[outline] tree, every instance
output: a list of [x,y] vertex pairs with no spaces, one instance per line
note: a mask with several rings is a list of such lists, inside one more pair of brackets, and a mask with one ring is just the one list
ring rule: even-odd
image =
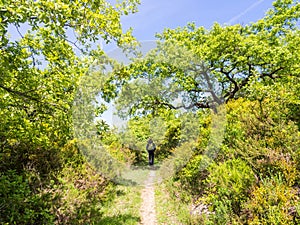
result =
[[[122,91],[128,92],[128,86],[135,86],[129,89],[138,92],[140,85],[136,84],[142,80],[148,80],[149,88],[158,87],[158,81],[163,88],[154,94],[149,93],[140,98],[131,98],[131,103],[127,104],[127,96],[119,101],[126,102],[128,109],[150,109],[165,108],[174,109],[183,108],[187,109],[214,108],[214,106],[245,95],[245,87],[255,81],[261,82],[265,84],[272,83],[274,79],[284,80],[299,74],[299,65],[297,61],[299,54],[298,48],[299,42],[299,31],[297,23],[300,15],[299,11],[300,5],[297,1],[288,0],[280,1],[273,2],[273,9],[269,10],[264,18],[252,24],[243,26],[239,24],[222,26],[216,22],[209,30],[202,27],[197,27],[191,23],[182,28],[172,29],[167,29],[161,34],[156,35],[159,40],[156,48],[145,57],[132,62],[128,67],[116,72],[115,79],[125,80],[128,84]],[[176,101],[179,96],[182,100],[180,104]],[[138,110],[134,110],[128,114],[133,114]]]
[[[52,223],[55,216],[60,217],[52,210],[58,209],[59,213],[64,211],[52,206],[57,198],[62,197],[55,194],[62,193],[64,185],[59,182],[65,177],[61,172],[66,165],[82,165],[84,162],[77,152],[73,139],[72,108],[73,101],[80,79],[88,70],[91,63],[97,58],[105,54],[101,48],[101,42],[113,42],[124,48],[130,47],[134,41],[130,30],[123,32],[120,22],[120,16],[137,11],[138,0],[125,0],[113,6],[104,0],[88,1],[54,1],[36,0],[21,1],[9,0],[0,2],[0,115],[1,119],[0,134],[0,152],[1,196],[0,223],[35,224],[44,223]],[[90,196],[90,200],[95,199],[84,189],[80,189],[77,193]],[[82,176],[87,180],[92,172],[83,171]],[[79,174],[83,169],[79,166],[73,169]],[[53,187],[55,191],[51,195],[49,190]],[[60,204],[72,204],[61,200]],[[83,211],[88,214],[90,209]],[[95,180],[95,186],[100,184]],[[97,190],[102,190],[98,185]]]
[[[125,1],[114,7],[104,1],[79,1],[74,3],[67,1],[60,2],[54,1],[28,1],[24,2],[12,1],[6,1],[4,5],[2,2],[0,13],[1,29],[1,84],[0,88],[3,99],[1,106],[4,108],[9,107],[16,107],[24,110],[27,114],[31,114],[34,109],[30,109],[25,103],[40,105],[39,110],[67,110],[72,100],[72,94],[76,87],[76,83],[81,75],[87,71],[89,63],[93,58],[87,59],[83,61],[77,56],[77,51],[87,56],[95,56],[103,54],[99,43],[95,51],[91,44],[97,41],[103,40],[108,42],[114,40],[119,45],[125,45],[130,43],[133,39],[129,31],[123,35],[120,23],[120,16],[128,11],[135,12],[137,1]],[[19,37],[15,40],[11,38],[9,32],[13,30],[17,31]]]
[[[104,54],[99,44],[92,44],[103,40],[107,42],[114,41],[120,46],[125,46],[135,41],[129,31],[123,34],[119,16],[136,11],[137,1],[124,1],[114,7],[105,1],[27,1],[23,2],[15,1],[7,1],[0,4],[0,20],[1,52],[0,61],[1,75],[0,79],[1,113],[1,147],[5,148],[19,143],[20,138],[32,144],[36,143],[40,145],[53,143],[58,145],[62,144],[72,136],[70,118],[70,110],[74,96],[80,77],[87,72],[89,64],[97,57]],[[14,30],[18,33],[19,37],[10,37],[10,33]]]

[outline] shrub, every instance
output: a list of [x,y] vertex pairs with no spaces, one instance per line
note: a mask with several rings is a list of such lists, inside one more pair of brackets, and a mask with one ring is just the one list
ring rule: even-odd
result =
[[251,194],[251,198],[243,205],[244,210],[247,215],[247,224],[295,224],[296,221],[300,222],[300,217],[299,210],[297,213],[297,206],[299,209],[299,195],[298,197],[295,189],[286,185],[281,176],[274,176],[274,177],[263,179],[261,183],[257,186],[255,186]]
[[204,185],[203,181],[207,178],[208,172],[208,168],[211,162],[211,161],[207,156],[203,155],[197,155],[192,158],[184,168],[180,171],[178,175],[183,185],[183,186],[192,191],[192,193],[197,194],[203,190]]
[[[248,163],[259,177],[269,177],[276,174],[284,175],[283,179],[290,185],[294,185],[298,181],[299,173],[298,155],[300,143],[300,134],[297,126],[294,122],[286,120],[284,115],[285,113],[279,104],[268,99],[260,101],[249,101],[240,99],[235,102],[228,103],[228,122],[225,140],[225,144],[233,149],[235,157],[239,157],[248,162]],[[227,157],[233,157],[228,155]]]
[[27,225],[35,224],[53,224],[54,216],[50,212],[50,197],[48,193],[42,194],[33,192],[30,187],[29,182],[23,176],[19,175],[14,171],[11,170],[0,174],[0,224],[29,224]]
[[227,161],[223,163],[216,164],[212,164],[209,169],[209,175],[205,182],[207,186],[205,194],[199,200],[199,202],[203,202],[210,205],[210,210],[214,213],[210,215],[210,220],[218,224],[225,224],[229,222],[234,222],[240,216],[241,212],[241,208],[242,204],[248,200],[251,186],[255,183],[255,177],[253,172],[250,166],[248,166],[246,162],[240,159],[233,159]]

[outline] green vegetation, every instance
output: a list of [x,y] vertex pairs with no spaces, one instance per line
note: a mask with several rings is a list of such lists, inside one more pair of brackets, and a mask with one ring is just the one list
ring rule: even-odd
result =
[[[124,47],[135,41],[129,31],[123,34],[119,16],[136,11],[137,1],[127,1],[115,7],[104,1],[35,1],[9,1],[0,2],[0,106],[0,116],[1,120],[0,133],[0,224],[92,224],[101,217],[100,209],[103,202],[107,200],[110,190],[109,182],[96,172],[83,157],[77,146],[77,141],[73,135],[72,106],[79,80],[88,70],[88,65],[96,58],[104,54],[102,49],[92,47],[91,44],[101,39],[109,42],[113,41],[119,45]],[[20,37],[10,37],[11,30],[18,32]]]
[[113,224],[126,224],[131,225],[138,224],[141,220],[139,211],[141,206],[140,187],[134,187],[134,188],[126,186],[118,186],[115,191],[115,196],[113,200],[104,205],[102,209],[103,216],[101,220],[99,220],[98,224],[108,225]]
[[[191,224],[193,220],[196,223],[196,217],[192,218],[190,214],[190,208],[188,204],[187,205],[188,200],[186,198],[185,201],[179,198],[179,195],[183,196],[184,190],[180,189],[175,183],[171,182],[164,182],[164,183],[157,185],[155,193],[156,207],[157,218],[158,224],[172,225],[173,224]],[[178,193],[181,192],[181,194]]]
[[[1,1],[0,10],[0,119],[0,224],[138,224],[140,220],[139,208],[141,203],[140,188],[117,186],[106,177],[115,178],[119,175],[118,164],[130,169],[127,176],[147,176],[147,152],[143,149],[150,135],[157,144],[158,173],[167,180],[156,186],[156,207],[158,223],[207,224],[300,224],[300,218],[300,65],[300,32],[299,28],[300,2],[290,0],[276,0],[264,18],[249,25],[222,26],[216,23],[208,30],[190,23],[185,27],[165,30],[162,34],[158,34],[158,46],[145,57],[132,60],[127,67],[109,59],[100,48],[91,47],[100,39],[115,43],[123,49],[131,50],[136,43],[130,32],[122,32],[120,16],[135,12],[138,1],[128,0],[113,7],[105,1],[47,1]],[[95,121],[107,108],[96,100],[100,97],[107,102],[115,102],[119,116],[128,120],[127,126],[121,131],[111,128],[103,121]],[[21,34],[15,41],[8,36],[9,29],[15,29]],[[101,65],[104,61],[113,68],[106,78]],[[75,37],[69,36],[69,31],[76,33]],[[142,173],[131,168],[141,168]],[[118,162],[113,165],[111,158]]]

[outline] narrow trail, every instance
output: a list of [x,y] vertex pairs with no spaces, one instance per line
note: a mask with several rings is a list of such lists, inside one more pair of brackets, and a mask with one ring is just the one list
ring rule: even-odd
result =
[[141,224],[146,225],[156,225],[157,223],[155,208],[155,187],[154,183],[155,177],[155,170],[151,170],[148,178],[145,182],[145,186],[141,193],[142,202],[140,210],[141,216]]

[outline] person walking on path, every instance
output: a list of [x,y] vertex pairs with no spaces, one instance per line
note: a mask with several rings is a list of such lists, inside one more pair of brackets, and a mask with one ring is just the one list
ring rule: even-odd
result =
[[154,153],[156,149],[156,145],[155,144],[151,138],[149,138],[149,139],[146,146],[146,150],[148,151],[149,157],[149,165],[153,165],[154,163]]

